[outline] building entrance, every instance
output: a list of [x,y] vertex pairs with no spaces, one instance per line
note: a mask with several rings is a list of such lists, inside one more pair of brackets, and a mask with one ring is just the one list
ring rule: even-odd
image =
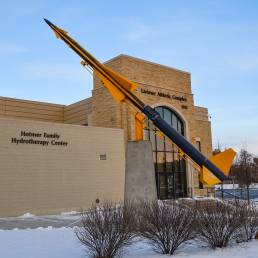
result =
[[[157,189],[158,199],[173,199],[181,197],[186,197],[187,193],[186,172],[186,165],[185,160],[180,157],[179,153],[179,149],[165,136],[159,136],[159,131],[154,127],[150,121],[148,121],[148,127],[145,131],[145,138],[152,142],[153,152],[153,156],[155,167],[155,172]],[[185,131],[183,122],[179,116],[174,112],[170,109],[164,106],[160,106],[155,108],[155,109],[161,116],[168,123],[176,130],[183,135]]]

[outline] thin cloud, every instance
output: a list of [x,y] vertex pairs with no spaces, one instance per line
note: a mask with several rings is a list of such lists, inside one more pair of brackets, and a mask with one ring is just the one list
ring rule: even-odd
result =
[[157,36],[157,28],[154,27],[143,23],[138,23],[134,22],[132,23],[130,22],[128,31],[123,35],[126,40],[133,41],[144,41]]
[[235,150],[237,152],[238,152],[242,149],[245,149],[246,150],[255,156],[258,157],[258,150],[257,146],[258,142],[258,139],[254,139],[251,141],[245,141],[242,143],[231,143],[229,146]]
[[17,54],[29,52],[29,49],[27,48],[14,43],[0,43],[0,55],[4,55]]
[[55,79],[64,80],[77,81],[86,80],[84,79],[90,77],[89,73],[88,73],[81,68],[62,64],[43,63],[35,62],[36,63],[31,63],[27,64],[24,66],[26,73],[27,73],[31,76],[48,79]]

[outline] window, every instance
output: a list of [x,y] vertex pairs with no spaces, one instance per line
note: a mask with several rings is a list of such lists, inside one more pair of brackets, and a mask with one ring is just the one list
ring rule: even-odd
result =
[[[157,190],[159,199],[168,199],[181,197],[185,197],[187,193],[186,192],[187,187],[186,180],[186,169],[185,160],[181,158],[179,154],[179,150],[176,145],[173,144],[172,141],[165,136],[160,137],[157,133],[158,130],[154,127],[150,121],[148,121],[148,128],[144,131],[145,138],[152,142],[153,152],[155,167]],[[160,106],[155,108],[155,109],[165,121],[181,134],[184,135],[184,124],[180,117],[174,112],[170,109],[164,106]]]
[[197,140],[196,143],[196,147],[200,152],[201,150],[201,144],[200,140]]
[[[200,142],[199,137],[196,141],[196,147],[201,153],[201,140]],[[199,189],[203,189],[203,187],[204,189],[203,184],[200,179],[200,172],[198,176],[199,178]]]

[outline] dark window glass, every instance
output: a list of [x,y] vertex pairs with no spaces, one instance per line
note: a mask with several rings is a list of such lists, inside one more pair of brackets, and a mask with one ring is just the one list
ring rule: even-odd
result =
[[163,118],[163,108],[161,107],[156,107],[155,109]]
[[196,141],[196,147],[200,152],[201,150],[201,142],[200,141]]
[[[196,147],[200,152],[201,150],[201,143],[198,139],[198,141],[196,141]],[[199,179],[199,189],[203,189],[203,184],[200,179],[200,174],[198,175]]]
[[171,111],[167,109],[165,109],[163,110],[164,114],[164,117],[163,117],[165,121],[171,125],[172,121],[171,122],[172,116],[171,115]]
[[[173,144],[171,140],[166,137],[160,135],[157,130],[149,120],[148,122],[149,128],[145,129],[145,139],[151,140],[153,149],[153,158],[155,165],[157,185],[158,199],[168,199],[186,196],[186,168],[185,161],[179,154],[179,149]],[[183,122],[177,114],[170,109],[166,107],[160,106],[162,107],[156,107],[155,109],[165,121],[181,134],[184,135],[184,126]]]
[[164,152],[157,152],[157,160],[156,162],[157,172],[164,172],[165,170],[165,156]]
[[182,135],[183,133],[182,129],[182,125],[181,121],[178,120],[177,123],[177,127],[178,133],[179,131]]
[[[172,114],[172,127],[176,130],[178,131],[178,127],[177,123],[178,119],[175,114]],[[180,133],[182,132],[180,131],[179,131]]]
[[173,153],[171,152],[167,152],[166,155],[166,172],[172,173],[173,171]]

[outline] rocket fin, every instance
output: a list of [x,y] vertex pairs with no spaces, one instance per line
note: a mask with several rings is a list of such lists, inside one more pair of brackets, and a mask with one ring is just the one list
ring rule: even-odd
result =
[[[209,160],[213,162],[226,176],[228,176],[234,159],[236,154],[236,152],[232,149],[230,148],[222,152],[210,157]],[[221,183],[221,181],[211,172],[207,169],[208,168],[203,167],[201,173],[201,177],[200,179],[202,183],[211,186]]]
[[125,88],[129,91],[135,91],[137,89],[138,85],[135,83],[134,83],[126,78],[120,74],[116,72],[104,65],[103,65],[107,72],[117,81]]
[[61,38],[60,34],[56,31],[54,29],[54,33],[55,35],[58,39]]
[[65,34],[69,33],[61,29],[56,26],[57,27],[53,29],[55,35],[58,39],[61,38],[61,34]]
[[98,71],[94,70],[94,71],[96,74],[101,80],[101,81],[108,90],[114,99],[118,102],[123,102],[121,101],[125,100],[126,96],[115,86],[114,86],[112,82],[111,82],[107,79],[101,74]]

